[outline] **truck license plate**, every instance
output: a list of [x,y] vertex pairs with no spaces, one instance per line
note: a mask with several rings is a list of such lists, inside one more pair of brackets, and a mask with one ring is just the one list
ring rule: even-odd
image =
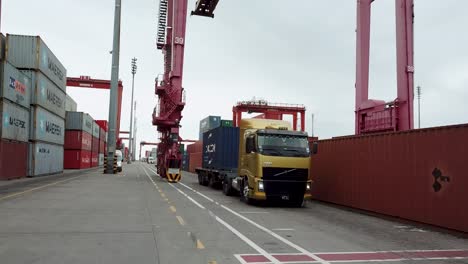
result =
[[283,200],[289,200],[289,195],[282,195],[281,198]]

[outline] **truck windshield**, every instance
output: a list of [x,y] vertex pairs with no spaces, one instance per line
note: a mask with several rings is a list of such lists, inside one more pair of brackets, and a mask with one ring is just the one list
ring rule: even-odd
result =
[[301,157],[309,157],[310,153],[307,137],[299,136],[280,135],[272,134],[264,134],[262,135],[258,135],[258,149],[259,153],[263,155],[276,156]]

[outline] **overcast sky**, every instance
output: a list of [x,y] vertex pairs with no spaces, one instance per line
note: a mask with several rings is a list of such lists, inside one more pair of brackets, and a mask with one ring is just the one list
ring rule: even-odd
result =
[[[272,0],[221,0],[215,13],[216,18],[188,17],[183,84],[187,93],[187,105],[183,113],[181,137],[189,139],[197,139],[199,120],[209,115],[220,115],[226,119],[232,119],[231,107],[239,100],[248,100],[255,96],[272,102],[304,104],[307,108],[307,132],[311,131],[310,114],[315,113],[315,134],[322,138],[352,134],[354,129],[355,37],[356,13],[356,0],[333,0],[329,1],[303,0],[286,1]],[[423,127],[427,127],[468,122],[468,108],[466,102],[468,95],[468,15],[468,0],[416,0],[415,5],[415,85],[422,85],[423,92],[421,122]],[[110,79],[114,0],[3,0],[1,32],[16,34],[40,35],[68,70],[68,76],[88,75],[94,78]],[[121,41],[120,76],[124,83],[124,97],[121,130],[128,130],[131,86],[130,62],[132,57],[138,57],[135,98],[137,102],[138,140],[157,141],[156,129],[151,124],[151,114],[156,102],[154,91],[154,78],[164,70],[162,53],[155,46],[159,0],[145,0],[133,1],[123,0]],[[390,101],[396,98],[394,0],[380,0],[373,3],[370,98]],[[95,119],[108,119],[109,91],[68,88],[67,92],[77,101],[79,110],[90,113]],[[189,8],[193,10],[196,0],[189,0]]]

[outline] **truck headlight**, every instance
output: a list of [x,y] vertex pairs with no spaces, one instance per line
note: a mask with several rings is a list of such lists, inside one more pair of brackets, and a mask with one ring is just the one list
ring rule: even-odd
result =
[[309,191],[311,190],[311,183],[309,182],[307,182],[306,186],[306,190]]
[[263,181],[259,181],[258,184],[258,190],[262,192],[264,191],[264,185]]

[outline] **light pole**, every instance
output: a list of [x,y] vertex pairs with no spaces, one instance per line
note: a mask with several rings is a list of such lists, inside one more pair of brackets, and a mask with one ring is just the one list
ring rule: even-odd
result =
[[108,143],[106,152],[108,157],[106,167],[105,173],[112,174],[114,173],[114,156],[116,152],[116,137],[119,135],[116,135],[117,117],[117,103],[118,91],[119,69],[120,38],[121,10],[121,0],[115,0],[114,32],[113,39],[112,62],[111,85],[110,97],[109,110],[108,125],[109,123],[108,140],[107,138]]
[[130,121],[129,142],[129,155],[128,164],[131,164],[131,160],[133,159],[133,143],[132,145],[133,137],[132,139],[133,133],[133,129],[132,131],[133,123],[133,111],[134,87],[134,80],[137,69],[137,64],[136,66],[137,58],[132,58],[131,64],[132,82],[132,86],[131,105]]

